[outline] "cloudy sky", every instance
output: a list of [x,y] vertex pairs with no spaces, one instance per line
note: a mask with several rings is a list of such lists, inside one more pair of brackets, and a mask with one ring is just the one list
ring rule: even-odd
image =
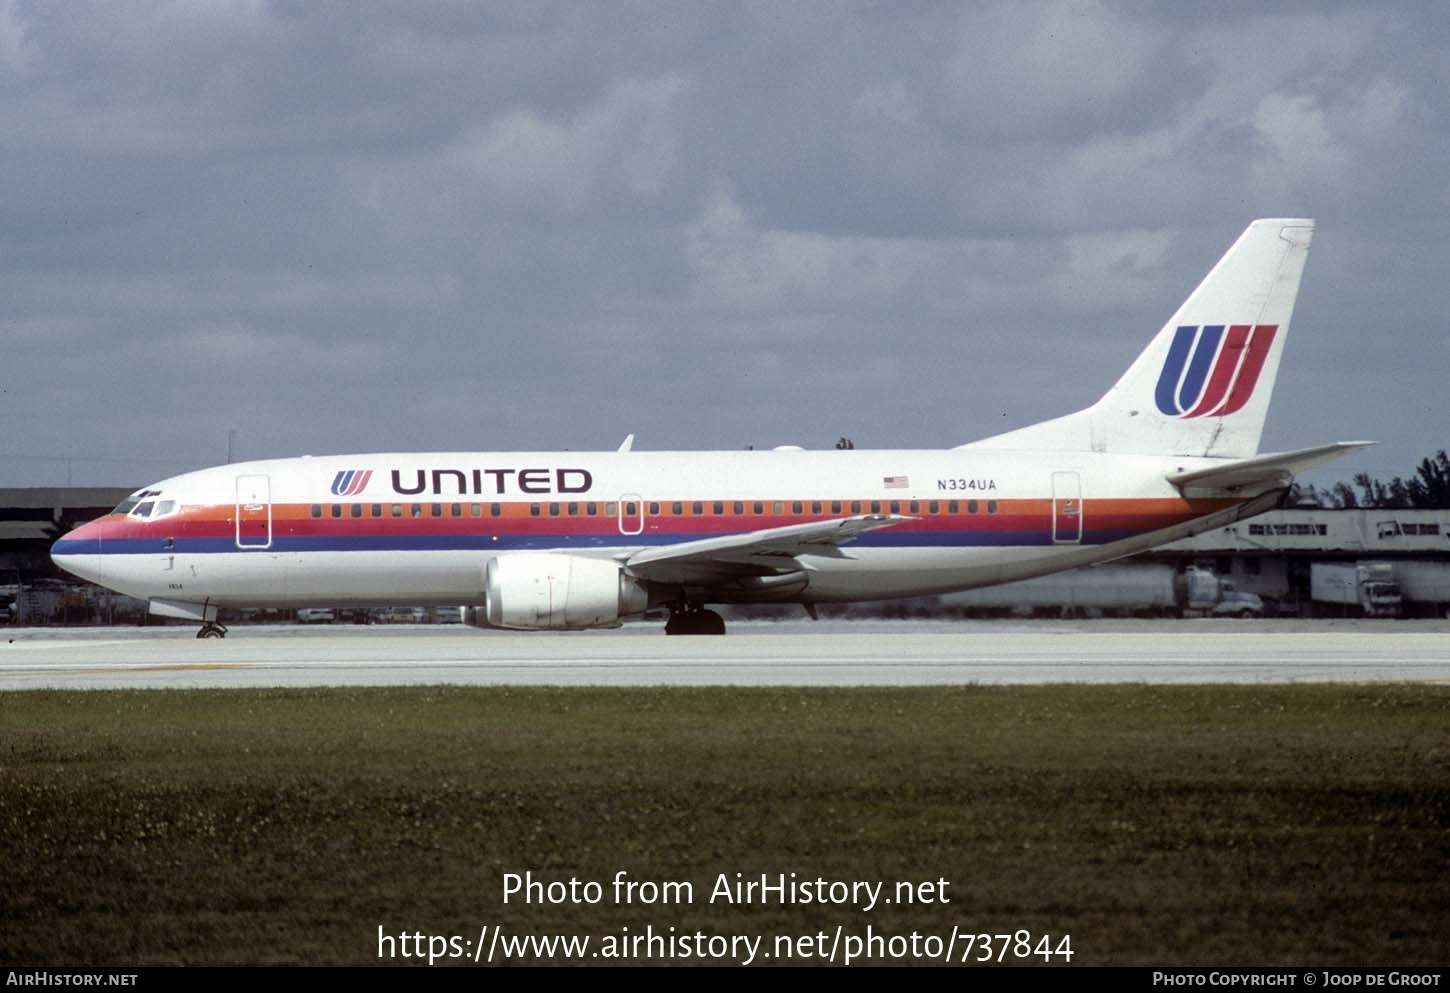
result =
[[1442,4],[932,3],[393,3],[232,1],[0,3],[0,485],[134,484],[224,460],[232,429],[239,458],[386,450],[612,449],[631,431],[643,450],[829,445],[846,434],[863,447],[947,447],[1079,408],[1098,398],[1252,217],[1310,215],[1320,221],[1263,446],[1271,450],[1368,437],[1383,444],[1312,480],[1411,473],[1418,458],[1450,444],[1446,294],[1450,273],[1450,21]]

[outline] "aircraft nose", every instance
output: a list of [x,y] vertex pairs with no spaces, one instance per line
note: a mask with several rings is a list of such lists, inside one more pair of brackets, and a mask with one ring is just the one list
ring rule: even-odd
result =
[[51,557],[55,564],[69,573],[98,584],[102,584],[102,548],[104,525],[102,519],[79,526],[58,539],[52,546]]

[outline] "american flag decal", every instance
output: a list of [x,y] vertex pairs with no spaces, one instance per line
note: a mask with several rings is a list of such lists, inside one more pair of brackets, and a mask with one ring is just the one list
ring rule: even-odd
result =
[[888,476],[883,478],[883,487],[890,489],[906,489],[909,485],[909,478],[906,476]]

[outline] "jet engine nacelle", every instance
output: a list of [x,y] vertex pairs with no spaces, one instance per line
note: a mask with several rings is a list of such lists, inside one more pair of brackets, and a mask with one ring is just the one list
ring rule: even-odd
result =
[[486,563],[484,580],[485,606],[483,611],[468,610],[465,621],[476,626],[526,630],[568,630],[615,626],[624,618],[643,614],[648,605],[648,590],[612,560],[551,553],[516,553],[497,556]]

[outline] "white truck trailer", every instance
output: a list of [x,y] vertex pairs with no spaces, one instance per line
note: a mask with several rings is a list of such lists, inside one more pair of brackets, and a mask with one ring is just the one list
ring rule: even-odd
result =
[[1401,592],[1390,562],[1312,562],[1310,569],[1311,600],[1317,615],[1347,615],[1371,617],[1400,617],[1402,602]]
[[1264,604],[1256,594],[1238,592],[1230,581],[1218,579],[1211,570],[1190,567],[1180,576],[1172,564],[1151,563],[1143,564],[1109,564],[1086,567],[1012,583],[943,595],[938,599],[942,607],[968,610],[1029,612],[1038,616],[1067,616],[1091,614],[1262,616]]
[[1421,615],[1429,614],[1450,619],[1450,561],[1418,560],[1395,561],[1393,569],[1406,612]]

